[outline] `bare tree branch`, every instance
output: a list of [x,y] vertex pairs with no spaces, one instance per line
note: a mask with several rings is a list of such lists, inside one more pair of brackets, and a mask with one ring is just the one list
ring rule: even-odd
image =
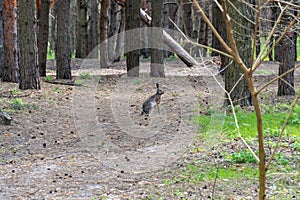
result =
[[273,160],[279,146],[279,142],[281,141],[282,136],[285,129],[288,124],[290,118],[296,105],[297,105],[297,102],[300,96],[300,94],[298,93],[293,102],[291,106],[290,111],[287,116],[283,125],[279,134],[276,144],[272,153],[266,165],[266,169],[267,171],[272,161]]
[[232,50],[223,39],[221,36],[212,24],[208,18],[205,14],[200,6],[197,1],[198,0],[193,0],[195,6],[199,13],[203,19],[207,24],[209,26],[213,33],[214,34],[221,44],[230,55],[231,55]]
[[285,72],[279,76],[276,77],[263,86],[263,87],[256,91],[256,94],[259,94],[261,92],[271,84],[278,80],[279,79],[280,79],[284,76],[295,70],[300,67],[300,64],[299,64]]

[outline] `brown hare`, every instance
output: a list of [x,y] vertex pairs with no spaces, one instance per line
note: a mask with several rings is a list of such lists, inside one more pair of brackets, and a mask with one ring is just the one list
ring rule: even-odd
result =
[[157,107],[157,108],[159,112],[159,106],[161,99],[161,95],[164,94],[163,89],[162,91],[159,87],[159,85],[160,84],[156,83],[156,87],[157,89],[156,94],[155,94],[150,97],[144,102],[142,107],[142,111],[141,115],[145,114],[148,115],[150,111],[151,111],[153,107]]

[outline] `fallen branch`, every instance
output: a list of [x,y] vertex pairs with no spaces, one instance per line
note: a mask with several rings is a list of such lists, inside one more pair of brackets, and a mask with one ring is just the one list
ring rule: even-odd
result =
[[[175,41],[171,35],[170,35],[165,31],[163,31],[163,37],[162,39],[165,44],[176,54],[177,54],[180,59],[189,67],[195,66],[200,64],[176,41]],[[142,9],[140,9],[140,17],[143,22],[148,26],[152,26],[151,25],[152,18]]]
[[67,82],[55,80],[49,81],[51,80],[43,80],[47,83],[54,84],[65,85],[74,86],[78,86],[87,87],[87,86],[80,84],[75,83],[75,81],[71,81]]
[[163,31],[163,41],[173,52],[177,54],[180,59],[189,67],[196,66],[194,65],[199,65],[199,64],[189,53],[185,51],[185,49],[181,46],[165,31]]

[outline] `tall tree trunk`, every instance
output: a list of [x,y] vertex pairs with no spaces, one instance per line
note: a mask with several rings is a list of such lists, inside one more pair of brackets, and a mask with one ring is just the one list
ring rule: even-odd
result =
[[3,36],[4,32],[3,31],[3,5],[2,7],[3,0],[0,0],[0,79],[2,79],[2,73],[4,65],[4,48],[3,44],[4,46],[3,39],[4,39]]
[[[294,42],[295,46],[294,50],[296,51],[294,51],[295,57],[295,61],[297,61],[297,51],[298,53],[297,49],[298,45],[297,44],[297,36],[299,35],[297,31],[295,31],[294,34]],[[294,16],[298,16],[296,15],[300,12],[298,8],[298,10],[296,9],[295,8],[294,15]],[[299,7],[300,3],[299,0],[298,2],[297,0],[296,3]],[[299,27],[298,30],[299,32]]]
[[[164,28],[165,28],[169,29],[174,30],[175,27],[174,27],[173,23],[170,22],[169,18],[174,22],[175,22],[176,16],[178,9],[178,4],[175,2],[165,2],[164,11]],[[174,53],[169,51],[165,51],[165,57],[168,57],[174,55]]]
[[193,27],[192,20],[192,6],[191,8],[192,2],[188,0],[182,0],[182,10],[183,24],[183,28],[184,32],[187,36],[191,37]]
[[[147,25],[143,23],[141,26],[146,28],[141,31],[141,39],[142,47],[148,47],[149,45],[150,40],[150,36],[151,32],[150,34],[147,28],[146,30]],[[142,48],[140,51],[141,56],[143,56],[143,58],[149,58],[150,56],[151,51],[150,48]]]
[[[18,54],[17,27],[17,0],[3,0],[4,28],[4,65],[3,69],[2,78],[3,81],[12,82],[19,82],[19,73]],[[32,6],[35,5],[34,3]]]
[[163,0],[157,0],[152,2],[152,27],[158,27],[161,29],[150,29],[152,30],[151,37],[152,46],[157,47],[151,50],[151,65],[150,76],[155,77],[165,77],[164,68],[164,51],[159,47],[163,44],[162,40],[163,36],[163,9],[161,9],[163,6]]
[[[273,3],[271,9],[272,7],[272,28],[275,24],[276,19],[277,20],[279,16],[281,11],[280,11],[281,9],[275,4],[277,3]],[[279,61],[280,53],[280,49],[279,45],[276,45],[274,49],[274,61]],[[272,41],[270,45],[271,46],[273,45],[274,41],[276,41],[278,38],[278,36],[274,36],[273,38],[272,36]]]
[[54,4],[54,5],[50,11],[50,30],[49,45],[50,53],[54,52],[55,50],[56,33],[56,29],[57,25],[56,21],[57,17],[57,4]]
[[295,61],[297,61],[297,55],[298,57],[297,52],[298,54],[297,48],[299,47],[297,43],[297,38],[299,34],[296,32],[294,32],[294,39],[295,49],[294,47],[295,53],[294,51],[295,55]]
[[71,1],[70,10],[70,23],[69,27],[70,41],[70,45],[71,55],[75,55],[76,51],[76,32],[77,26],[76,28],[77,22],[77,9],[76,2],[73,0]]
[[[227,39],[225,23],[223,19],[223,15],[219,8],[218,7],[215,2],[213,2],[212,7],[212,16],[215,16],[212,18],[212,22],[217,31],[219,32],[222,38],[224,38],[225,42]],[[220,70],[222,75],[224,75],[225,72],[223,71],[226,66],[226,57],[216,52],[212,52],[212,56],[218,56],[219,54],[221,61],[221,65]],[[223,47],[215,36],[214,34],[212,37],[212,48],[217,49],[221,51],[225,52],[225,51],[224,47]],[[204,38],[204,33],[202,37]]]
[[56,64],[57,68],[56,73],[56,78],[59,79],[71,79],[71,64],[70,66],[71,60],[71,53],[69,45],[70,44],[69,37],[69,23],[70,0],[59,0],[56,2],[57,8],[57,29],[56,50]]
[[[200,34],[199,33],[201,22],[201,18],[199,14],[197,12],[196,8],[192,7],[193,9],[192,8],[193,29],[191,37],[195,42],[199,41],[198,37],[199,37]],[[200,52],[199,51],[203,48],[201,48],[197,46],[193,45],[192,52],[191,51],[192,55],[193,56],[198,57],[200,56]],[[201,54],[202,56],[202,51]]]
[[[278,45],[278,47],[280,50],[278,59],[279,63],[279,75],[283,74],[284,73],[295,66],[295,45],[294,40],[295,35],[293,32],[289,32],[280,42]],[[294,82],[294,71],[284,76],[283,77],[283,78],[278,80],[278,94],[279,96],[288,95],[295,95]]]
[[46,76],[46,71],[47,53],[48,44],[49,28],[49,14],[50,4],[50,0],[42,0],[39,14],[38,23],[38,64],[39,72],[40,76]]
[[100,67],[103,68],[107,68],[108,66],[108,44],[107,40],[108,36],[109,16],[109,10],[110,0],[102,0],[101,3],[100,22]]
[[[150,34],[152,34],[145,28],[148,27],[148,25],[144,23],[142,23],[141,26],[141,28],[144,28],[141,32],[141,36],[140,34],[141,40],[141,46],[144,47],[140,49],[140,55],[144,57],[142,58],[149,58],[150,56],[150,48],[143,48],[145,47],[149,47],[150,38]],[[149,13],[148,7],[150,7],[150,5],[148,5],[146,0],[141,0],[141,8],[145,13]],[[150,1],[149,4],[151,4]]]
[[38,69],[37,65],[36,36],[36,30],[37,28],[35,22],[35,11],[34,6],[35,0],[27,0],[26,3],[22,2],[23,3],[19,2],[18,6],[19,10],[18,31],[20,52],[19,56],[20,66],[20,81],[19,88],[23,90],[28,89],[40,89],[40,83]]
[[[126,56],[127,72],[127,76],[130,77],[138,77],[139,75],[139,50],[135,48],[137,48],[140,41],[139,35],[134,35],[134,36],[127,33],[125,35],[125,50]],[[140,1],[134,0],[127,0],[126,3],[125,7],[126,17],[125,30],[128,31],[132,29],[139,28],[140,21],[139,14],[140,5]]]
[[91,5],[91,9],[90,26],[89,43],[89,48],[88,52],[93,53],[89,56],[92,58],[98,58],[98,50],[95,50],[95,49],[98,45],[99,38],[98,33],[98,20],[99,22],[98,4],[97,0],[92,0],[90,1]]
[[119,28],[118,33],[116,48],[116,59],[113,61],[118,62],[119,62],[122,54],[124,50],[124,45],[125,35],[124,30],[125,32],[125,9],[123,6],[121,9],[121,15]]
[[116,37],[111,37],[114,36],[117,32],[117,10],[118,6],[116,2],[114,1],[111,2],[110,17],[110,22],[109,35],[108,46],[108,54],[109,60],[110,62],[114,60],[116,56],[116,50],[115,52],[116,42]]
[[[228,4],[227,3],[228,9],[228,13],[232,20],[237,22],[235,23],[231,23],[237,48],[240,56],[247,66],[250,67],[250,63],[252,43],[251,37],[253,34],[253,25],[248,21],[239,15],[234,7]],[[230,97],[234,104],[234,105],[247,106],[252,105],[250,93],[244,77],[241,77],[243,73],[239,66],[237,62],[233,62],[225,71],[225,87],[226,91],[230,92]],[[239,12],[243,13],[251,18],[255,17],[253,11],[247,6],[237,0],[231,1],[238,9],[239,7]],[[230,105],[229,100],[225,100],[225,106]],[[240,26],[241,23],[245,26]],[[226,63],[229,64],[229,62]]]
[[[190,37],[192,36],[193,27],[192,14],[192,9],[191,4],[192,4],[190,0],[182,0],[182,16],[183,28],[185,35],[186,35]],[[190,53],[192,48],[192,45],[189,43],[187,43],[183,46],[186,51]]]
[[76,40],[77,38],[76,45],[76,53],[75,57],[78,58],[85,58],[87,55],[87,35],[88,37],[87,30],[87,4],[86,0],[77,0],[77,6],[78,12],[77,17],[78,15],[76,30]]

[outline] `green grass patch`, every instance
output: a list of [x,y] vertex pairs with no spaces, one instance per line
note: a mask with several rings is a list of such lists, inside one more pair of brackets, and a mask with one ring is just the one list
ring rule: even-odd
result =
[[78,76],[82,79],[92,79],[92,75],[90,73],[86,72],[82,73]]
[[228,158],[231,162],[232,163],[238,164],[247,163],[256,163],[256,160],[252,153],[248,150],[244,150],[240,152],[236,152],[229,155]]
[[[280,132],[282,126],[287,116],[289,106],[285,104],[281,104],[275,107],[273,106],[266,109],[265,108],[263,114],[262,112],[264,133],[268,136],[278,136]],[[256,138],[257,136],[256,116],[254,112],[245,111],[237,109],[237,112],[236,112],[241,134],[244,138],[249,139]],[[300,138],[300,106],[296,105],[285,132],[286,135],[293,136]],[[234,121],[234,118],[232,114],[228,114],[223,116],[225,121],[224,125],[221,130],[226,134],[227,137],[232,138],[237,138],[238,136],[236,125]],[[201,128],[201,132],[206,132],[214,127],[210,124],[213,113],[213,111],[205,115],[200,115],[196,118]]]
[[43,79],[46,81],[51,81],[55,78],[52,76],[47,76]]
[[257,168],[250,165],[241,165],[238,167],[232,166],[225,168],[223,167],[217,168],[214,166],[206,166],[198,164],[189,164],[184,168],[183,168],[180,174],[174,177],[174,179],[166,179],[162,180],[162,184],[166,186],[181,182],[194,183],[198,183],[207,180],[214,180],[215,178],[222,179],[234,180],[243,178],[247,177],[251,178],[258,177],[258,170]]
[[83,85],[81,84],[83,84],[83,80],[75,80],[75,84]]
[[12,105],[12,109],[19,110],[23,109],[24,107],[24,105],[22,99],[16,98],[18,99],[13,100],[11,107]]
[[21,94],[21,90],[17,88],[15,88],[10,92],[12,96],[15,96]]
[[55,58],[55,52],[53,51],[49,48],[48,47],[47,56],[47,60],[54,60]]
[[29,103],[24,103],[22,99],[18,98],[17,98],[13,100],[8,102],[10,105],[11,111],[10,109],[6,109],[7,113],[8,112],[14,113],[13,112],[22,110],[27,109],[34,109],[34,110],[38,109],[38,106],[37,105],[27,104]]
[[136,80],[132,80],[132,83],[136,85],[140,85],[143,84],[143,81],[138,79],[134,79]]

